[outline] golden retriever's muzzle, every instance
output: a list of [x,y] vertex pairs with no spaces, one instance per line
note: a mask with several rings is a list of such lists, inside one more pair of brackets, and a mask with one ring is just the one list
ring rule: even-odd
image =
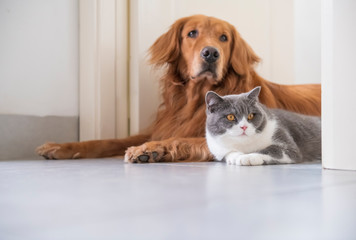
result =
[[200,53],[200,56],[202,60],[201,67],[200,71],[198,75],[212,75],[213,79],[217,77],[216,68],[216,63],[220,56],[219,50],[214,47],[208,46],[202,49]]

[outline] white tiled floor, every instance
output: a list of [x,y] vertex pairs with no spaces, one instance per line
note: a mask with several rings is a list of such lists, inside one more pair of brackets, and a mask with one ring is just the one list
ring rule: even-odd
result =
[[322,170],[319,163],[307,164],[248,167],[232,166],[219,162],[201,163],[141,164],[125,164],[119,159],[98,159],[92,160],[42,161],[0,161],[0,240],[16,240],[97,239],[175,239],[179,240],[194,239],[304,239],[356,239],[356,172],[344,171]]

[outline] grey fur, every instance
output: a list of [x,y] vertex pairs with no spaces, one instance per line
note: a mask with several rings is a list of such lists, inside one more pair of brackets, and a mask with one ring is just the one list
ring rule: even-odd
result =
[[[320,117],[307,116],[279,109],[270,109],[258,102],[258,97],[260,90],[260,86],[248,92],[237,95],[229,95],[222,97],[213,92],[208,92],[206,96],[207,112],[206,128],[211,136],[218,136],[223,134],[230,128],[239,123],[242,117],[246,117],[250,113],[254,113],[254,117],[250,122],[256,129],[256,134],[264,131],[267,121],[276,120],[277,124],[270,146],[264,149],[260,149],[257,153],[269,155],[274,159],[267,164],[279,163],[278,160],[282,158],[285,153],[288,157],[295,162],[299,162],[317,160],[321,160],[321,121]],[[236,121],[229,121],[226,117],[228,114],[232,114],[236,117]]]

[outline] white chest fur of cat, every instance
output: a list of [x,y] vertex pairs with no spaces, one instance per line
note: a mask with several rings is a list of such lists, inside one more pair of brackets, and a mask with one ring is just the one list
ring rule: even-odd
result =
[[206,138],[209,149],[216,159],[220,161],[225,160],[228,164],[245,165],[280,164],[293,163],[320,159],[321,155],[320,138],[320,118],[307,116],[280,110],[270,110],[258,102],[258,97],[260,90],[260,86],[249,92],[238,95],[230,95],[222,97],[213,92],[208,92],[206,96],[207,109]]
[[[272,120],[267,123],[265,130],[258,134],[248,135],[250,131],[251,132],[255,130],[252,124],[247,123],[246,135],[244,135],[241,128],[241,124],[236,125],[226,131],[226,133],[219,136],[213,137],[207,130],[206,135],[207,144],[210,150],[217,160],[221,161],[225,158],[226,162],[230,164],[243,165],[259,165],[263,164],[263,157],[266,161],[269,157],[265,156],[260,156],[254,155],[255,160],[251,158],[251,154],[248,160],[244,160],[247,156],[244,157],[243,155],[254,153],[261,149],[264,149],[271,145],[276,126],[276,120]],[[287,161],[291,161],[289,158]]]

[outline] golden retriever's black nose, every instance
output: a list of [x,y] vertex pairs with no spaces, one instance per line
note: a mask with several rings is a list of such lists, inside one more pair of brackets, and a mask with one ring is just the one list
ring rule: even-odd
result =
[[215,48],[210,46],[203,48],[200,54],[201,56],[206,62],[211,63],[215,62],[219,57],[220,55],[219,51]]

